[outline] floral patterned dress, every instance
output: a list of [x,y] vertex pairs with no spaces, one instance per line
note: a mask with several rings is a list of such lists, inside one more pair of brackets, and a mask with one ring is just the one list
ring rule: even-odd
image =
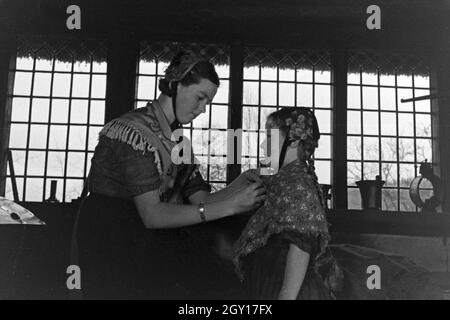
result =
[[331,258],[327,246],[330,239],[328,231],[328,225],[322,205],[322,195],[313,168],[303,161],[296,160],[283,167],[276,175],[263,177],[267,192],[267,199],[265,203],[250,219],[234,247],[234,262],[237,273],[247,290],[250,299],[277,299],[283,282],[285,267],[290,244],[294,244],[301,249],[310,254],[310,260],[305,278],[297,299],[331,299],[333,295],[329,285],[321,273],[320,267],[326,259],[328,266]]

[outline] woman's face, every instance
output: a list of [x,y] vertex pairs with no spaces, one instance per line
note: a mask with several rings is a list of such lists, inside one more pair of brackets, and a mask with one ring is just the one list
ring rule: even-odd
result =
[[177,91],[176,109],[178,121],[183,124],[189,123],[202,113],[206,111],[207,104],[211,103],[217,92],[218,87],[208,79],[202,78],[198,84],[193,84],[186,86],[180,83],[178,84]]

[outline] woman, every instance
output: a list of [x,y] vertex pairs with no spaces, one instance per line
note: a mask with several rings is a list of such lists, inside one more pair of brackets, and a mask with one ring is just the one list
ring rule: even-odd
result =
[[204,229],[194,227],[204,222],[216,220],[253,209],[261,205],[265,199],[265,190],[259,177],[251,171],[244,173],[225,189],[215,193],[210,193],[210,187],[202,178],[195,164],[175,165],[171,158],[171,152],[177,142],[171,140],[172,132],[182,124],[188,124],[206,109],[206,105],[213,100],[219,85],[219,79],[212,63],[190,52],[181,52],[172,60],[159,84],[161,93],[157,100],[140,109],[128,113],[108,123],[100,133],[99,142],[94,153],[89,180],[89,197],[84,201],[78,221],[77,234],[83,293],[85,298],[203,298],[214,297],[209,289],[219,283],[221,271],[208,246],[211,238]]
[[327,245],[330,238],[324,210],[322,206],[322,197],[314,169],[312,156],[320,138],[319,130],[315,116],[308,108],[284,108],[269,115],[266,124],[268,146],[271,146],[271,129],[278,129],[281,148],[278,161],[272,161],[271,167],[279,173],[264,178],[267,194],[267,201],[251,218],[235,245],[234,260],[238,274],[243,282],[251,299],[329,299],[333,297],[330,280],[337,280],[332,277],[324,277],[319,273],[321,265],[327,262],[327,270],[338,271],[337,266],[327,250]]

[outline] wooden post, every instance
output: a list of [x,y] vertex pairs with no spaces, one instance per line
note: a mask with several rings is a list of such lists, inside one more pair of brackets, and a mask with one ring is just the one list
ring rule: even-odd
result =
[[331,60],[333,69],[332,75],[334,84],[332,97],[333,101],[333,129],[332,152],[332,182],[333,204],[333,209],[347,209],[347,122],[347,68],[348,55],[346,50],[337,50],[332,52]]
[[14,73],[9,70],[15,69],[16,55],[16,45],[15,40],[4,38],[0,38],[0,195],[5,196],[8,148],[10,133],[10,126],[11,114],[12,100],[10,96],[13,92],[14,78]]
[[135,90],[137,67],[139,51],[139,43],[136,38],[129,36],[122,35],[108,41],[107,74],[106,99],[105,122],[108,122],[124,113],[133,109],[135,96]]
[[[239,43],[236,43],[231,46],[230,69],[230,80],[229,95],[230,107],[228,119],[228,128],[236,130],[242,128],[242,113],[243,91],[243,78],[244,56],[244,49],[243,45]],[[234,142],[234,160],[233,164],[227,164],[227,184],[231,183],[235,179],[240,175],[241,171],[240,159],[238,159],[238,145]]]
[[432,99],[431,103],[433,118],[433,126],[433,162],[438,163],[438,174],[443,182],[445,187],[444,200],[442,207],[443,212],[450,213],[450,144],[448,140],[450,136],[450,97],[440,94],[450,89],[450,66],[447,61],[450,61],[450,52],[446,52],[440,51],[437,58],[435,59],[436,63],[431,75],[431,87],[437,89],[438,99]]

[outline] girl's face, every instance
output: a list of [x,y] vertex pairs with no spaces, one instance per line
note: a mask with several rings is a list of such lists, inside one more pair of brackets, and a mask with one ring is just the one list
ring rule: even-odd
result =
[[183,124],[189,123],[202,113],[206,111],[207,104],[211,103],[217,92],[218,86],[209,80],[204,78],[202,78],[198,84],[193,84],[186,86],[178,82],[177,90],[176,105],[176,110],[178,121]]
[[[284,140],[285,136],[279,128],[273,121],[269,116],[266,122],[265,126],[266,134],[265,139],[261,142],[260,146],[263,151],[265,158],[265,164],[272,168],[276,171],[278,171],[279,165],[279,158],[281,150]],[[274,148],[272,150],[272,143]]]

